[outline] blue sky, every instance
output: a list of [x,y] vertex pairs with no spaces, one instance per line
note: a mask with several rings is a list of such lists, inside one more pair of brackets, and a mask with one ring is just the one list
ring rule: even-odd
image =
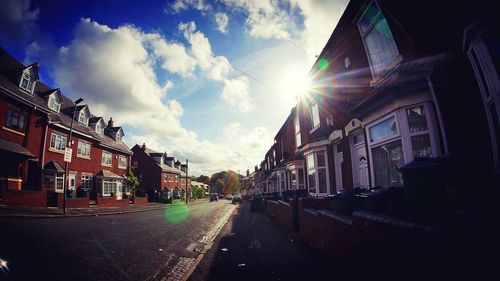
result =
[[98,1],[66,1],[2,0],[0,11],[0,45],[25,64],[40,61],[42,81],[55,88],[60,87],[64,95],[74,99],[83,97],[94,115],[113,118],[115,123],[124,127],[126,143],[130,146],[139,143],[174,156],[182,160],[190,159],[190,173],[197,175],[228,169],[244,171],[259,163],[272,143],[273,138],[295,103],[295,97],[304,85],[309,69],[327,41],[346,5],[348,0],[244,0]]

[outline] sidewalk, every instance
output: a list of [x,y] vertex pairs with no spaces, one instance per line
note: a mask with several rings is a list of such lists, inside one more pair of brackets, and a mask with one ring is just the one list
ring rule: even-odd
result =
[[[143,205],[136,206],[134,205],[119,207],[97,207],[79,208],[66,208],[66,215],[63,214],[62,208],[52,207],[41,208],[17,206],[9,206],[0,204],[0,217],[37,218],[52,218],[75,217],[87,216],[106,215],[148,211],[161,209],[165,209],[169,204],[150,202]],[[189,205],[199,204],[207,200],[197,199],[199,200],[189,202]]]
[[313,251],[302,243],[298,234],[289,231],[263,213],[251,213],[248,202],[242,205],[238,212],[222,231],[218,243],[209,251],[188,280],[192,281],[213,280],[330,280],[332,276],[339,277],[343,267],[331,257],[325,257]]

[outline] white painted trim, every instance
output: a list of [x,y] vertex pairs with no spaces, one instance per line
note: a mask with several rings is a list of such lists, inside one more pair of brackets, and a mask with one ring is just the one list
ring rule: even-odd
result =
[[[73,134],[78,134],[78,135],[86,137],[94,140],[98,141],[100,140],[92,136],[81,132],[74,129],[72,130]],[[61,124],[57,123],[50,123],[55,126],[69,131],[71,129]]]
[[339,130],[335,130],[330,134],[328,138],[330,142],[335,142],[341,140],[343,138],[342,131],[340,128]]

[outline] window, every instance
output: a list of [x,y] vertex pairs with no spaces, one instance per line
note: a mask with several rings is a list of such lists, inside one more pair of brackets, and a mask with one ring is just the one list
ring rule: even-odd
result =
[[100,120],[98,123],[97,121],[96,128],[96,133],[102,136],[104,133],[104,127],[102,126]]
[[111,194],[115,194],[117,189],[117,181],[115,180],[103,180],[102,195],[105,196],[111,196]]
[[401,174],[396,170],[396,165],[411,161],[416,158],[437,156],[439,151],[435,125],[431,121],[434,115],[432,113],[432,104],[425,103],[396,110],[387,118],[372,125],[368,125],[368,134],[371,156],[373,183],[376,186],[402,186]]
[[67,142],[67,138],[63,136],[53,133],[52,133],[51,137],[50,148],[60,151],[64,151],[66,147]]
[[307,169],[308,174],[309,192],[312,193],[316,193],[316,186],[315,171],[314,154],[309,154],[306,159]]
[[482,97],[490,132],[491,146],[494,169],[497,173],[500,173],[500,94],[500,80],[498,75],[500,63],[500,52],[498,47],[500,43],[500,38],[498,30],[490,28],[484,31],[473,39],[468,47],[468,55],[475,73]]
[[362,37],[369,60],[374,79],[380,78],[393,68],[400,58],[392,33],[386,20],[380,9],[375,1],[372,1],[365,10],[358,23],[358,27]]
[[301,146],[301,140],[300,125],[299,116],[297,116],[294,121],[295,125],[295,134],[296,146],[297,148]]
[[65,178],[63,173],[60,173],[55,175],[55,188],[56,192],[63,192],[64,184],[64,178]]
[[119,129],[118,132],[116,134],[116,141],[122,141],[122,135]]
[[320,126],[319,112],[318,105],[319,104],[315,103],[311,105],[311,117],[312,125],[313,129],[318,127],[319,126]]
[[49,97],[48,103],[48,107],[56,112],[59,112],[61,104],[62,103],[58,102],[54,94]]
[[88,158],[90,158],[91,145],[92,144],[80,141],[79,140],[78,145],[77,155],[80,156]]
[[[118,167],[121,168],[126,168],[127,166],[127,157],[121,155],[119,156],[119,160]],[[165,177],[166,179],[166,174]]]
[[286,189],[285,180],[285,172],[281,172],[280,175],[280,184],[281,190],[285,190]]
[[86,113],[85,109],[82,109],[79,114],[79,118],[78,121],[83,124],[88,125],[88,117]]
[[[35,86],[36,79],[26,72],[23,72],[20,83],[20,87],[25,90],[31,93],[33,92],[34,84]],[[30,68],[30,72],[32,71]]]
[[5,127],[16,130],[17,131],[24,132],[25,130],[27,118],[27,112],[18,108],[9,105],[8,109],[7,110],[5,122]]
[[93,176],[91,175],[83,174],[81,177],[81,188],[85,191],[90,191],[92,187],[92,182]]
[[371,126],[369,130],[370,140],[372,142],[378,142],[389,138],[397,135],[398,134],[398,130],[395,116],[393,116],[389,118],[372,127]]
[[112,154],[107,152],[103,152],[102,155],[102,165],[107,166],[112,166]]
[[305,187],[304,170],[301,168],[300,168],[296,171],[298,171],[298,189],[304,189]]

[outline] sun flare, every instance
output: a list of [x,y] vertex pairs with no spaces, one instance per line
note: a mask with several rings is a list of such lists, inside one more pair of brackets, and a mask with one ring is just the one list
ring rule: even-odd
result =
[[278,85],[278,89],[282,94],[286,96],[295,98],[299,98],[306,95],[310,90],[311,84],[311,80],[309,76],[303,69],[297,68],[292,68],[285,70],[279,79]]

